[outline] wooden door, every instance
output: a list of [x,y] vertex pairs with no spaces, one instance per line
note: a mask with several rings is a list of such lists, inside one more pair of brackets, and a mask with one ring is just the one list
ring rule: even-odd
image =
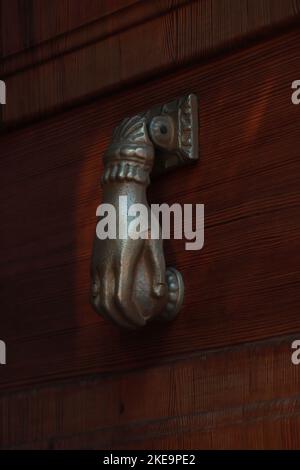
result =
[[[300,217],[299,107],[292,104],[292,82],[299,78],[300,33],[294,26],[300,17],[293,1],[253,1],[246,6],[241,0],[156,1],[90,0],[86,9],[81,1],[2,0],[1,62],[0,77],[6,83],[6,105],[1,105],[2,127],[0,138],[1,171],[0,316],[0,339],[6,342],[7,364],[0,367],[0,439],[2,448],[68,449],[182,449],[299,448],[300,367],[292,363],[292,341],[300,339]],[[114,127],[125,117],[193,91],[199,99],[199,162],[151,183],[150,201],[205,204],[205,245],[201,251],[185,251],[183,239],[165,242],[166,259],[183,273],[186,291],[182,312],[172,324],[151,326],[135,332],[123,331],[96,315],[89,303],[91,253],[96,221],[95,211],[101,199],[100,177],[103,169],[103,153],[110,141]]]

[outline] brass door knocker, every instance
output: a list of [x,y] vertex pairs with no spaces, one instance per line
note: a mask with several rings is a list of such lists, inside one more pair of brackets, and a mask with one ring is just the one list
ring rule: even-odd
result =
[[[148,207],[146,189],[150,182],[150,175],[162,174],[171,169],[196,160],[198,156],[197,98],[193,93],[161,106],[155,107],[145,113],[126,119],[115,129],[111,143],[104,156],[104,173],[102,179],[104,203],[112,204],[116,209],[117,218],[116,225],[122,224],[122,218],[128,218],[128,210],[119,210],[120,196],[127,196],[128,207],[133,204],[142,204]],[[98,313],[122,327],[134,329],[145,325],[156,318],[169,321],[176,316],[182,304],[184,292],[184,286],[181,274],[174,268],[166,268],[165,263],[162,238],[116,239],[99,239],[96,235],[94,243],[92,258],[92,291],[91,298],[92,304]]]

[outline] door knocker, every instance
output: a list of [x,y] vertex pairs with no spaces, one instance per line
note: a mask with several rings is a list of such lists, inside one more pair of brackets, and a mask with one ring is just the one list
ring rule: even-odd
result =
[[[123,120],[113,133],[112,141],[104,156],[104,172],[102,177],[103,193],[103,202],[115,206],[117,215],[116,226],[128,221],[128,210],[132,204],[142,204],[148,207],[146,192],[151,176],[162,174],[167,171],[198,159],[198,127],[197,98],[193,93],[161,106],[154,107],[148,111]],[[96,235],[94,243],[92,258],[92,286],[91,301],[96,311],[104,317],[122,327],[133,329],[141,327],[155,319],[172,320],[178,313],[183,302],[184,288],[182,276],[174,267],[166,268],[165,263],[162,238],[155,239],[147,238],[133,239],[129,237],[112,239],[99,239]],[[120,196],[127,196],[127,206],[123,211],[119,206]]]

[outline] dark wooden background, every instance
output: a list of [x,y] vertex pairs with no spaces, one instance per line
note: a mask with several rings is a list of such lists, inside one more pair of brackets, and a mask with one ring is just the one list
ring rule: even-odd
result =
[[[300,78],[299,59],[300,34],[293,24],[299,20],[297,2],[221,0],[139,2],[89,0],[85,2],[61,0],[2,0],[1,61],[0,76],[7,84],[7,105],[2,106],[0,197],[0,338],[7,342],[8,364],[0,368],[0,441],[2,448],[299,448],[300,370],[291,363],[291,341],[300,338],[300,192],[299,108],[291,103],[291,82]],[[126,116],[192,91],[199,96],[199,136],[201,161],[196,165],[154,182],[149,193],[151,202],[205,203],[205,247],[199,252],[184,250],[184,240],[165,243],[167,262],[182,271],[187,289],[182,313],[171,326],[153,326],[141,332],[123,332],[98,317],[89,305],[89,265],[96,220],[95,211],[101,199],[100,182],[103,152],[117,123]]]

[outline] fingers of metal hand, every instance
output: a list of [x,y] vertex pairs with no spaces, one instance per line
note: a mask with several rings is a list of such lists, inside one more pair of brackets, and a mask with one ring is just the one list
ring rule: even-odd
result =
[[139,250],[139,254],[137,253],[133,254],[130,258],[126,264],[121,261],[118,266],[118,272],[116,290],[116,303],[119,309],[123,314],[128,321],[135,327],[144,326],[146,322],[145,318],[141,314],[137,306],[133,300],[133,288],[134,284],[136,263],[139,258],[141,250]]
[[150,263],[150,267],[153,273],[152,276],[153,281],[152,282],[152,287],[154,296],[161,297],[165,296],[167,292],[167,288],[165,278],[165,262],[163,254],[162,240],[157,240],[147,239],[147,246],[149,255]]
[[116,285],[115,273],[112,265],[108,266],[103,274],[101,285],[100,295],[101,299],[100,304],[100,310],[106,318],[110,319],[114,323],[118,325],[128,329],[128,328],[132,329],[134,327],[132,323],[127,320],[122,311],[118,307],[116,300]]

